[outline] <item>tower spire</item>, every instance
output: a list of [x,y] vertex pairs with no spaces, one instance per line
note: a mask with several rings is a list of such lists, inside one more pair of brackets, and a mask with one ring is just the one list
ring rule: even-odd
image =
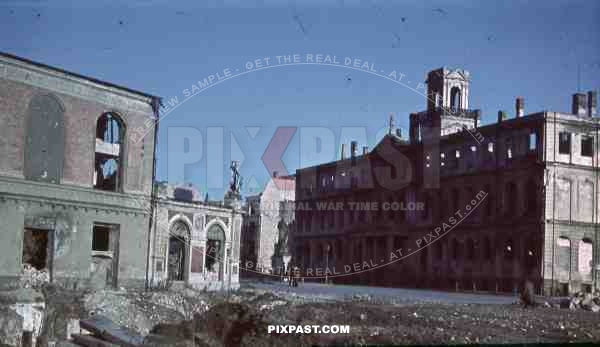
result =
[[389,116],[389,125],[388,134],[391,135],[393,134],[394,122],[394,114],[392,111]]

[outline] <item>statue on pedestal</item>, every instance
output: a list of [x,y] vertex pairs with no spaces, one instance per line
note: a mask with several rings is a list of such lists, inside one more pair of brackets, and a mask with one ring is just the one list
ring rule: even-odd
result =
[[239,167],[240,165],[239,161],[232,161],[230,167],[232,175],[230,186],[230,192],[236,195],[240,195],[241,185],[241,178],[240,171]]

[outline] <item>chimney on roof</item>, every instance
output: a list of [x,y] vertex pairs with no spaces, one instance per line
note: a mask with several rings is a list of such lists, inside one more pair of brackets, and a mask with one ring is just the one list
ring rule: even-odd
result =
[[367,146],[363,146],[363,155],[367,155],[369,152],[369,147]]
[[587,109],[589,118],[594,117],[597,111],[597,91],[589,91],[587,100],[588,104],[588,109]]
[[524,116],[524,99],[523,97],[519,97],[517,98],[516,99],[516,117],[519,118]]
[[341,144],[341,160],[345,160],[346,159],[347,145],[348,144]]
[[572,103],[572,114],[585,117],[587,113],[586,110],[586,94],[582,93],[575,93],[577,94],[573,94]]
[[350,150],[351,158],[355,158],[357,156],[358,152],[358,145],[357,141],[352,141]]
[[277,178],[278,176],[278,172],[277,171],[273,171],[272,176],[274,177],[272,178]]
[[498,123],[505,121],[508,117],[506,112],[504,111],[498,111]]

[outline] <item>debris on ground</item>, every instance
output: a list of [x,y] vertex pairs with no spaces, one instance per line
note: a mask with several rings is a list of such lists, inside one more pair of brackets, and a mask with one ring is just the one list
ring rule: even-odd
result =
[[25,263],[23,266],[20,278],[20,282],[19,284],[21,288],[40,288],[51,280],[48,272],[46,269],[38,270],[30,264]]
[[589,311],[596,312],[594,313],[600,312],[600,292],[596,291],[594,294],[588,293],[579,292],[570,297],[568,305],[568,309],[575,310],[581,309]]
[[15,311],[7,307],[0,307],[0,340],[1,342],[10,346],[16,346],[20,345],[21,341],[22,332],[23,318]]
[[[61,343],[67,341],[99,345],[108,338],[97,332],[88,336],[86,321],[103,318],[110,323],[112,331],[128,331],[130,335],[143,338],[143,346],[268,346],[385,344],[516,343],[547,343],[592,342],[600,340],[600,327],[595,307],[599,306],[598,295],[578,293],[569,298],[546,298],[534,309],[525,309],[519,304],[461,304],[414,302],[391,303],[382,301],[378,295],[351,296],[335,301],[318,295],[311,297],[290,292],[271,292],[247,287],[232,293],[205,292],[186,289],[158,291],[147,291],[130,289],[85,291],[72,290],[46,285],[41,300],[47,302],[42,341]],[[349,332],[336,334],[324,333],[284,334],[267,331],[269,326],[315,326],[336,325],[349,327]],[[1,306],[0,332],[2,341],[18,338],[23,330],[11,327],[23,325],[17,316]],[[0,304],[28,299],[14,297],[17,290],[10,295],[0,296]],[[26,289],[17,292],[22,296]]]

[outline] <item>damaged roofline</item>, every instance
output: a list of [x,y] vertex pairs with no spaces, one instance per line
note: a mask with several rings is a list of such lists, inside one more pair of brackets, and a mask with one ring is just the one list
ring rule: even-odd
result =
[[34,61],[11,54],[4,52],[0,51],[0,57],[15,60],[18,62],[23,63],[47,70],[62,74],[78,79],[82,79],[88,81],[106,88],[112,88],[120,91],[139,96],[153,100],[161,100],[160,97],[129,88],[104,81],[84,75],[76,73]]

